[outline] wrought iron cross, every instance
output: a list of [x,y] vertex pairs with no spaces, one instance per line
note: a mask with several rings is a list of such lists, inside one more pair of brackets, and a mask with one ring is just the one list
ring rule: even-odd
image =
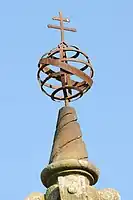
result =
[[[56,20],[60,22],[60,25],[54,25],[48,24],[48,28],[58,29],[61,33],[61,43],[57,46],[58,47],[53,49],[48,53],[41,57],[41,58],[38,65],[39,69],[37,74],[37,78],[41,87],[41,90],[53,100],[56,101],[65,101],[65,106],[68,106],[69,102],[73,101],[83,96],[83,94],[87,92],[91,87],[93,82],[92,78],[93,78],[94,71],[92,66],[90,60],[87,55],[83,52],[77,47],[76,46],[68,45],[64,40],[64,31],[69,31],[76,32],[76,28],[72,28],[64,27],[64,22],[70,22],[69,18],[64,18],[61,12],[59,12],[59,16],[56,16],[51,19]],[[86,75],[85,70],[89,68],[90,72],[91,73],[87,74]],[[50,79],[58,81],[59,84],[56,84],[56,82],[52,81],[50,83]],[[57,70],[55,71],[50,67],[55,66]],[[47,75],[46,76],[45,78],[41,78],[42,73],[43,74]],[[80,63],[80,67],[76,65]],[[80,60],[80,55],[82,55],[82,57]],[[50,88],[51,90],[47,90],[47,88]]]
[[59,12],[59,17],[54,17],[51,19],[55,20],[60,21],[60,26],[53,25],[49,24],[48,27],[49,28],[59,29],[61,32],[61,42],[65,41],[64,40],[64,31],[67,31],[76,32],[76,30],[77,29],[73,28],[64,27],[64,23],[62,22],[69,22],[71,21],[67,18],[63,18],[62,12]]
[[[54,25],[49,24],[48,27],[48,28],[52,28],[57,29],[61,31],[61,43],[65,42],[64,41],[64,31],[67,31],[76,32],[76,30],[77,29],[73,28],[64,27],[64,22],[69,22],[71,21],[67,18],[63,18],[62,12],[59,12],[59,17],[56,17],[56,16],[51,19],[55,20],[60,21],[60,26]],[[68,73],[67,74],[65,70],[61,69],[60,68],[60,73],[62,85],[63,88],[65,85],[71,84],[70,75]],[[70,96],[72,93],[71,89],[68,90],[68,93],[65,88],[63,90],[63,91],[65,99],[65,105],[68,105],[69,100],[68,102],[67,98],[69,92]],[[61,44],[60,53],[60,59],[66,58],[66,53],[64,52],[63,51],[62,45]],[[65,61],[66,63],[68,62],[66,61]]]

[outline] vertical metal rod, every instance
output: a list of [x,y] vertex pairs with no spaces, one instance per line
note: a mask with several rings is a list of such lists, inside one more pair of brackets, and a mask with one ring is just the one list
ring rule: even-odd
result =
[[64,28],[63,19],[62,12],[59,12],[60,21],[61,35],[61,42],[65,41],[64,40]]
[[[61,78],[62,86],[65,86],[67,81],[66,78],[66,74],[63,69],[60,69]],[[67,98],[67,92],[65,88],[63,90],[65,101],[65,106],[68,106],[69,102]],[[63,46],[61,43],[60,52],[60,59],[62,59],[64,57]],[[63,75],[63,76],[62,77],[62,75]]]
[[69,106],[69,102],[68,99],[65,99],[65,106]]

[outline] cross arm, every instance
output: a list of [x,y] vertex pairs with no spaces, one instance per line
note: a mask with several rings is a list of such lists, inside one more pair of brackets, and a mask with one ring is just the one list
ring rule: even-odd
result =
[[[67,18],[63,18],[62,21],[65,22],[69,22],[71,21]],[[60,21],[62,20],[58,17],[53,17],[52,19],[55,20]]]
[[[74,32],[78,31],[74,28],[63,27],[63,30]],[[52,28],[61,30],[61,27],[59,26],[49,24],[48,27],[48,28]]]

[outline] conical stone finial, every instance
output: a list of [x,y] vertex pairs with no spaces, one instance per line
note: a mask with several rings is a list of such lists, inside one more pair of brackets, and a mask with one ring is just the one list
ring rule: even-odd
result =
[[88,179],[91,185],[95,184],[97,182],[98,178],[99,171],[97,170],[95,166],[88,162],[88,156],[85,145],[82,139],[82,135],[79,124],[78,125],[76,113],[74,108],[65,106],[65,107],[61,108],[59,112],[57,123],[53,145],[51,154],[49,164],[42,172],[41,177],[43,184],[47,187],[48,187],[54,183],[55,183],[59,174],[72,171],[80,174],[84,174]]
[[87,160],[88,158],[88,156],[84,142],[82,140],[82,135],[79,124],[77,121],[77,118],[76,113],[74,108],[70,107],[64,107],[60,109],[57,122],[55,137],[54,139],[53,146],[50,159],[50,163],[67,159]]
[[82,135],[79,124],[78,125],[76,113],[74,108],[66,106],[60,109],[59,112],[58,117],[55,134],[50,158],[49,165],[42,171],[41,176],[42,183],[48,188],[46,194],[46,200],[61,200],[65,199],[78,200],[90,199],[93,200],[120,200],[120,195],[116,190],[108,188],[107,189],[99,190],[92,186],[96,183],[98,179],[99,173],[98,169],[92,164],[88,160],[88,155],[86,150],[85,145],[82,139]]

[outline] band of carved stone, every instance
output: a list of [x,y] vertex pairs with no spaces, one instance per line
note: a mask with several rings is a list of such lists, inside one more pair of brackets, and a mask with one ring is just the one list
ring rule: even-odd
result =
[[[79,189],[74,191],[71,189],[73,189],[72,187],[68,187],[66,195],[67,199],[69,199],[71,195],[73,196],[75,192],[76,198],[77,200],[78,196],[82,199],[85,199],[83,197],[84,195],[88,197],[89,200],[120,200],[120,194],[115,189],[109,188],[101,190],[98,190],[94,187],[90,186],[89,185],[87,190],[86,190],[81,187],[77,187]],[[57,200],[62,199],[61,196],[62,198],[61,192],[63,190],[65,189],[65,186],[62,185],[64,184],[60,184],[64,187],[61,188],[58,185],[54,185],[47,190],[46,195],[46,199],[45,196],[43,193],[35,192],[29,195],[25,200]],[[76,189],[76,185],[77,186],[78,186],[76,182],[74,185]],[[66,186],[68,185],[65,182]],[[60,188],[61,190],[60,192]],[[82,196],[82,198],[80,197]],[[82,192],[82,195],[81,194]]]
[[[114,189],[110,188],[99,190],[98,190],[94,187],[89,185],[83,184],[84,180],[81,180],[82,186],[84,185],[84,187],[81,187],[80,183],[79,178],[70,175],[70,177],[72,177],[72,180],[70,180],[66,177],[60,177],[59,184],[60,185],[54,185],[49,188],[46,193],[46,200],[58,200],[69,199],[78,200],[78,199],[82,200],[88,198],[86,199],[93,200],[120,200],[120,194]],[[73,179],[73,177],[76,179],[77,178],[76,183]],[[82,179],[81,176],[80,179]]]

